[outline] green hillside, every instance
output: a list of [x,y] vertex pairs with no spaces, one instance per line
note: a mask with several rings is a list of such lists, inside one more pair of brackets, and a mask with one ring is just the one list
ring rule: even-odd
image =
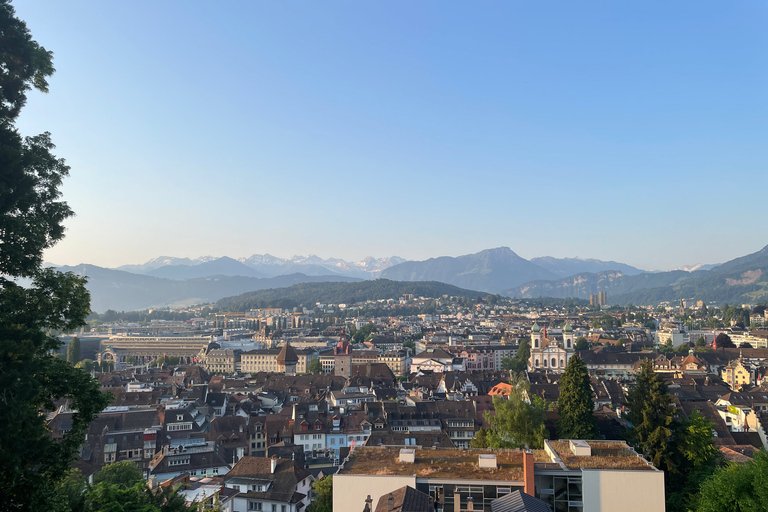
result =
[[291,308],[303,305],[307,307],[314,306],[316,302],[337,304],[342,303],[351,304],[368,300],[397,299],[405,294],[412,294],[417,297],[439,298],[445,295],[473,298],[486,296],[487,293],[464,289],[451,285],[434,281],[416,282],[406,282],[379,279],[375,280],[348,283],[336,282],[301,283],[288,287],[259,290],[221,299],[214,305],[222,310],[237,311],[245,311],[256,308],[273,307]]

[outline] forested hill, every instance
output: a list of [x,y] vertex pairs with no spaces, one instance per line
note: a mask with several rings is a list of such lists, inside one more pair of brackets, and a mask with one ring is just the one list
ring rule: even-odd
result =
[[451,285],[434,281],[409,282],[393,281],[385,279],[376,279],[367,281],[346,283],[334,282],[301,283],[288,287],[259,290],[221,299],[214,305],[222,310],[237,311],[244,311],[255,308],[272,307],[290,308],[299,306],[312,307],[318,302],[337,304],[341,303],[352,304],[368,300],[397,299],[405,294],[434,298],[438,298],[444,295],[473,298],[487,296],[487,293],[464,289]]

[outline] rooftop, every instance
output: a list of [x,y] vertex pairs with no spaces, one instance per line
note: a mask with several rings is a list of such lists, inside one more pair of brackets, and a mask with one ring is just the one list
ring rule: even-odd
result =
[[[573,470],[582,468],[587,469],[648,470],[652,471],[656,469],[639,455],[623,441],[578,441],[561,440],[557,441],[546,441],[545,447],[548,445],[567,468]],[[573,443],[578,443],[577,450],[582,446],[588,449],[589,455],[575,455],[572,449]]]
[[[491,450],[425,449],[415,448],[415,463],[400,462],[400,448],[382,447],[361,447],[351,452],[338,474],[369,475],[411,476],[435,478],[466,479],[485,479],[523,481],[523,452],[518,450]],[[482,454],[496,454],[497,469],[479,468],[478,457]]]

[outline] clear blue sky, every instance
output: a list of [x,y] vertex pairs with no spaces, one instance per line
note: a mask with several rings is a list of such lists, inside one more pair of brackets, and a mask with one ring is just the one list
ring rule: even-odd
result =
[[243,2],[151,1],[110,2],[17,1],[14,5],[38,42],[54,52],[55,72],[47,95],[32,93],[18,126],[24,134],[51,131],[59,155],[73,167],[63,191],[78,216],[68,222],[68,237],[45,255],[47,260],[61,264],[91,263],[106,266],[143,262],[156,256],[247,255],[266,252],[279,256],[311,253],[348,259],[395,254],[410,259],[464,254],[506,244],[525,258],[545,255],[613,259],[648,269],[666,269],[685,264],[718,262],[752,252],[768,244],[764,229],[768,187],[768,3],[761,1],[558,2],[522,1],[317,1]]

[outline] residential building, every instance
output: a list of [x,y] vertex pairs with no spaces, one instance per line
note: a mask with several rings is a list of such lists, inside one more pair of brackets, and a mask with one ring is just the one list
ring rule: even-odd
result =
[[224,478],[227,487],[235,489],[240,492],[233,498],[233,512],[303,512],[310,503],[310,491],[314,477],[297,461],[277,458],[245,457],[239,461]]

